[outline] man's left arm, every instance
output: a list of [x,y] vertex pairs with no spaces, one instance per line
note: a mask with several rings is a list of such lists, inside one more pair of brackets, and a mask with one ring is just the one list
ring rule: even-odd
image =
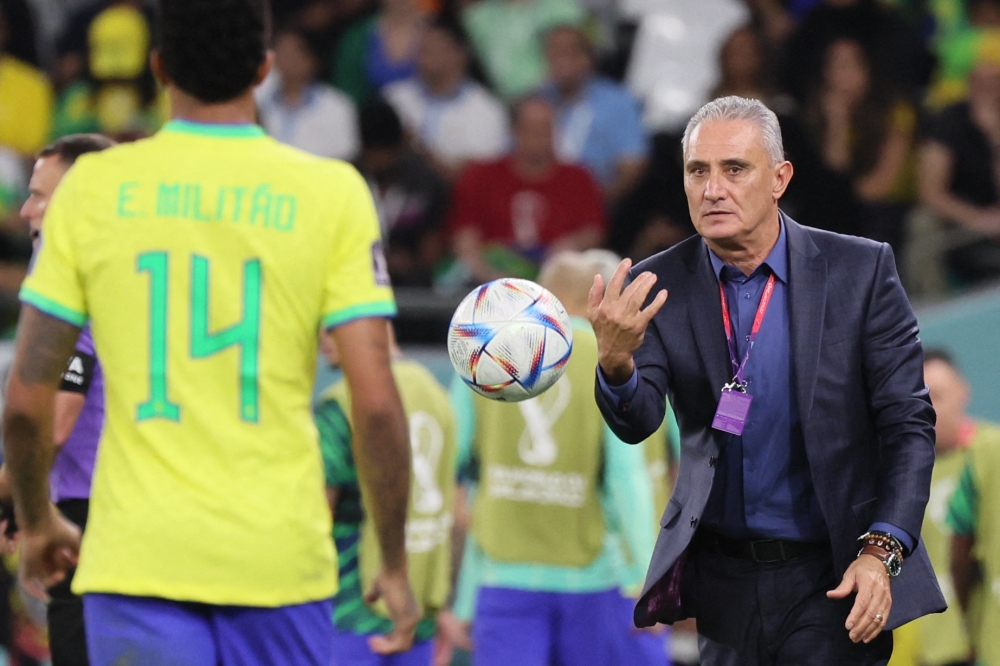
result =
[[[928,498],[934,458],[934,414],[923,378],[923,357],[916,319],[900,283],[890,247],[884,244],[879,252],[871,296],[865,313],[862,343],[863,369],[870,409],[879,438],[881,462],[876,485],[879,492],[872,529],[880,527],[902,541],[908,541],[911,550],[915,548]],[[827,594],[833,598],[844,598],[857,591],[854,606],[845,623],[852,641],[868,643],[879,635],[888,619],[892,604],[890,582],[886,566],[874,555],[861,555],[850,565],[839,587]]]
[[865,332],[862,342],[864,373],[870,405],[881,448],[881,464],[877,486],[879,493],[874,515],[877,523],[895,528],[894,537],[909,542],[911,552],[917,544],[929,495],[934,458],[934,433],[935,415],[923,377],[923,355],[916,318],[910,306],[897,274],[891,250],[884,244],[879,254],[872,296],[865,317]]

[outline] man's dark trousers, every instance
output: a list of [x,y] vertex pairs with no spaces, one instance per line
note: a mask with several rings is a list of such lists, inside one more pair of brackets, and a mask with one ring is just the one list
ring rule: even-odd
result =
[[870,644],[853,644],[843,623],[853,604],[853,596],[843,600],[827,599],[826,592],[835,588],[840,582],[834,571],[832,551],[823,549],[781,562],[763,563],[722,555],[693,545],[682,579],[682,594],[688,611],[697,619],[702,663],[711,666],[747,666],[749,655],[756,655],[756,666],[834,666],[844,664],[863,666],[884,666],[892,654],[892,634],[884,631]]
[[[71,569],[62,582],[48,590],[50,601],[47,612],[50,648],[53,666],[89,666],[84,626],[82,599],[70,590],[76,569]],[[57,506],[65,516],[83,530],[86,525],[90,500],[82,499],[60,501]]]

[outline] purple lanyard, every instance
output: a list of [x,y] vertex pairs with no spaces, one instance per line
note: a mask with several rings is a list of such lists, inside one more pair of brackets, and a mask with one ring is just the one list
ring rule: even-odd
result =
[[735,373],[734,380],[736,387],[742,390],[747,386],[743,377],[743,373],[758,334],[772,295],[776,281],[776,276],[772,272],[764,288],[752,326],[748,347],[741,364],[737,359],[737,349],[727,300],[723,285],[719,284],[723,319],[731,362]]

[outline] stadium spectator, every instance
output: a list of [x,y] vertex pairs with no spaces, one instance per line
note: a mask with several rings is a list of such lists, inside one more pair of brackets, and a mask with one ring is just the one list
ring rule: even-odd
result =
[[908,102],[892,94],[892,90],[875,79],[862,45],[854,39],[843,37],[831,43],[825,54],[822,77],[810,95],[802,116],[802,122],[825,166],[833,172],[850,180],[855,195],[861,203],[862,218],[860,231],[863,236],[891,244],[897,256],[902,254],[905,216],[915,196],[915,158],[913,150],[917,114]]
[[478,57],[482,63],[492,86],[503,98],[511,100],[534,91],[544,81],[546,70],[543,48],[543,38],[548,31],[559,25],[581,25],[587,17],[575,0],[480,0],[467,6],[463,12],[463,21]]
[[924,376],[936,414],[936,455],[931,484],[930,498],[924,519],[921,535],[949,607],[944,613],[925,616],[899,630],[900,635],[893,634],[896,644],[906,644],[908,638],[912,641],[917,665],[922,666],[951,666],[968,665],[972,663],[969,633],[963,620],[950,573],[950,529],[947,524],[948,505],[966,463],[969,450],[983,434],[983,430],[966,412],[970,397],[970,389],[948,353],[939,349],[927,349],[924,354]]
[[442,228],[448,206],[448,185],[423,158],[407,147],[401,121],[391,106],[382,101],[376,101],[363,108],[361,115],[361,137],[362,147],[357,166],[366,179],[372,192],[386,245],[386,258],[394,286],[430,286],[433,270],[444,254]]
[[638,101],[621,85],[595,74],[595,55],[591,41],[581,29],[571,26],[557,26],[546,36],[545,51],[550,82],[542,88],[542,95],[552,103],[556,109],[557,141],[557,154],[561,160],[585,166],[602,188],[608,205],[612,205],[634,189],[648,165],[649,142],[642,124]]
[[429,26],[418,54],[416,76],[391,84],[384,89],[385,98],[395,109],[405,124],[418,151],[423,152],[438,171],[448,180],[455,180],[468,161],[493,159],[504,153],[509,143],[509,130],[507,113],[501,103],[487,90],[468,76],[469,55],[467,39],[460,25],[453,21],[439,19]]
[[463,478],[476,483],[470,536],[467,540],[455,606],[456,616],[471,621],[476,666],[610,665],[665,666],[666,658],[661,641],[657,662],[627,642],[618,589],[642,580],[642,565],[652,554],[653,493],[645,465],[645,445],[627,447],[605,428],[593,398],[593,367],[597,358],[596,338],[585,318],[586,296],[596,268],[576,252],[555,255],[544,265],[538,280],[559,298],[572,318],[573,350],[563,377],[539,398],[514,404],[489,400],[473,393],[459,378],[452,384],[452,402],[457,420],[459,468]]
[[745,0],[745,4],[751,13],[751,23],[758,37],[764,41],[769,55],[775,56],[796,28],[796,22],[794,18],[789,12],[782,0]]
[[771,99],[773,92],[769,84],[765,79],[765,55],[761,39],[758,34],[750,25],[737,28],[729,35],[720,49],[718,66],[721,79],[710,94],[711,99],[732,95],[758,99],[766,102]]
[[970,75],[968,99],[945,109],[931,124],[920,157],[920,198],[931,210],[947,222],[970,232],[963,238],[960,234],[954,242],[955,246],[946,253],[947,266],[952,274],[965,281],[975,282],[1000,276],[1000,200],[998,196],[997,179],[1000,174],[1000,63],[983,58]]
[[954,591],[968,628],[977,664],[992,665],[1000,662],[1000,597],[997,593],[997,582],[1000,578],[1000,495],[1000,425],[983,422],[973,423],[974,433],[964,435],[973,440],[967,451],[967,463],[949,503],[947,522],[952,531],[950,568]]
[[381,11],[373,16],[358,20],[342,37],[334,54],[333,69],[333,84],[351,96],[360,107],[390,83],[411,77],[415,73],[417,55],[429,17],[420,0],[381,0]]
[[556,161],[554,142],[554,110],[548,102],[538,97],[530,97],[516,104],[513,115],[513,151],[500,160],[471,166],[461,177],[454,191],[449,223],[454,251],[459,261],[459,268],[477,283],[508,275],[532,277],[546,255],[562,250],[583,250],[598,246],[603,238],[605,223],[603,204],[598,186],[584,168]]
[[152,21],[143,2],[136,0],[106,0],[86,8],[72,17],[58,46],[61,54],[56,61],[56,80],[60,91],[53,120],[53,136],[62,136],[73,133],[99,132],[127,140],[152,134],[166,120],[166,101],[160,95],[149,66],[149,55],[152,36]]
[[270,80],[256,91],[260,123],[274,138],[318,156],[350,160],[357,155],[359,145],[357,112],[353,102],[347,95],[318,80],[322,60],[307,33],[291,29],[285,29],[278,32],[274,38],[275,70]]
[[808,12],[796,32],[789,39],[783,61],[783,88],[800,102],[804,102],[810,90],[810,83],[822,77],[825,55],[830,44],[842,37],[850,37],[861,43],[868,52],[878,80],[891,83],[907,96],[914,95],[928,80],[932,62],[917,36],[898,9],[876,0],[824,0]]
[[10,31],[3,12],[0,8],[0,147],[6,147],[25,157],[33,156],[47,141],[49,134],[53,100],[53,92],[50,84],[42,72],[12,55],[7,49]]
[[985,48],[994,50],[1000,47],[1000,0],[938,0],[927,6],[935,28],[933,36],[929,43],[937,59],[937,67],[932,85],[927,96],[927,104],[938,111],[945,106],[962,101],[967,93],[967,82],[969,74],[976,64],[978,54]]
[[[448,602],[451,592],[451,540],[456,483],[455,421],[447,392],[430,371],[417,362],[404,358],[388,323],[393,370],[411,429],[411,493],[407,517],[407,550],[408,574],[421,614],[413,647],[405,655],[379,656],[368,645],[371,636],[390,632],[393,625],[380,605],[366,603],[365,597],[380,566],[376,532],[370,521],[371,507],[380,498],[369,496],[360,484],[352,447],[351,399],[346,382],[342,380],[325,390],[314,412],[320,438],[328,497],[334,517],[333,536],[338,554],[341,586],[335,598],[334,664],[374,666],[431,666],[437,614]],[[340,368],[339,350],[332,336],[323,332],[319,345],[332,368]]]

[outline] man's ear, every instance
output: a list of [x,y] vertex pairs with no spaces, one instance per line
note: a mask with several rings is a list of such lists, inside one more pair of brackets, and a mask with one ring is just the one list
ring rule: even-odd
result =
[[153,74],[158,83],[162,86],[165,87],[170,84],[170,80],[164,69],[161,53],[158,49],[153,49],[150,54],[150,67]]
[[267,77],[273,67],[274,59],[274,51],[269,49],[266,53],[266,56],[264,61],[258,69],[257,76],[254,82],[254,87],[259,86]]
[[787,188],[794,174],[794,168],[791,162],[785,161],[778,164],[775,168],[775,177],[774,186],[772,192],[773,199],[776,201],[780,200]]

